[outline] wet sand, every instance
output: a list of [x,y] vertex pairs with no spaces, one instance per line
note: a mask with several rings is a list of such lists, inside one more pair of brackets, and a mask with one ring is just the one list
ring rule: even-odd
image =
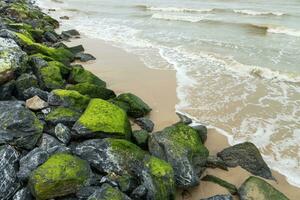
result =
[[[76,39],[66,44],[70,46],[82,44],[87,52],[95,56],[97,60],[84,63],[84,67],[92,72],[107,82],[108,88],[113,89],[116,93],[131,92],[139,96],[153,108],[150,117],[155,122],[155,130],[159,130],[178,121],[175,111],[175,106],[178,101],[176,93],[176,71],[148,69],[138,57],[101,40],[87,38],[83,36],[81,39]],[[228,192],[223,188],[215,184],[203,181],[200,185],[187,191],[177,190],[177,200],[197,200],[219,194],[227,194]],[[218,169],[207,169],[204,175],[211,174],[223,179],[239,187],[251,174],[239,167],[229,169],[229,171],[225,171]],[[300,188],[292,186],[288,183],[283,175],[273,171],[273,175],[277,180],[277,182],[269,181],[273,186],[283,192],[286,196],[292,200],[298,200],[300,196]],[[205,144],[209,150],[211,155],[215,155],[216,153],[229,146],[227,138],[219,133],[214,129],[209,129],[208,135],[208,139]]]

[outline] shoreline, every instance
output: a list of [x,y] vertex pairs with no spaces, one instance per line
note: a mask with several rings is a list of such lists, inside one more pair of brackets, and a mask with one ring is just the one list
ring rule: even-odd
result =
[[[96,61],[91,61],[84,63],[84,67],[108,82],[108,87],[119,93],[126,91],[130,91],[144,99],[153,109],[150,114],[150,118],[155,124],[155,131],[158,131],[178,121],[178,118],[175,113],[175,107],[178,102],[176,94],[176,75],[174,70],[158,70],[148,68],[136,55],[129,53],[122,49],[99,39],[91,38],[81,35],[81,38],[75,39],[65,44],[72,46],[81,44],[85,47],[85,52],[90,53],[96,57]],[[177,191],[176,200],[197,200],[201,198],[206,198],[218,194],[225,194],[229,192],[226,189],[213,183],[202,181],[199,186],[189,189],[189,192]],[[212,174],[229,182],[239,187],[251,174],[240,167],[229,168],[229,171],[217,169],[207,169],[203,175]],[[217,131],[213,127],[208,130],[208,138],[205,145],[209,150],[210,155],[214,155],[223,149],[230,146],[227,137]],[[288,183],[285,176],[273,170],[272,173],[278,182],[266,180],[266,181],[283,193],[292,200],[297,200],[300,195],[300,189]],[[152,92],[151,94],[143,89],[145,88]],[[163,83],[161,88],[159,82]],[[168,102],[164,97],[168,98]],[[139,73],[139,76],[134,75]]]

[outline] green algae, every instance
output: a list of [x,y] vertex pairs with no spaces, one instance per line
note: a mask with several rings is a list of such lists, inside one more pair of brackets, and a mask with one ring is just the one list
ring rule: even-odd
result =
[[200,180],[205,181],[207,181],[215,183],[225,188],[233,195],[237,194],[237,190],[236,186],[230,183],[228,183],[228,182],[217,177],[212,175],[207,175]]
[[89,83],[100,86],[101,87],[106,87],[106,83],[102,80],[90,72],[84,69],[83,67],[79,66],[73,66],[69,78],[70,82],[77,84],[75,83]]
[[45,119],[47,122],[51,122],[51,123],[55,124],[60,121],[74,121],[74,122],[80,117],[80,113],[73,110],[73,109],[62,107],[57,107],[48,114],[47,115]]
[[39,74],[38,72],[41,81],[42,81],[41,85],[46,89],[49,90],[61,88],[64,86],[65,82],[61,74],[61,70],[60,67],[56,66],[48,66],[44,67],[43,66],[40,70],[39,68]]
[[122,200],[129,199],[126,195],[122,193],[122,192],[106,183],[102,185],[100,191],[93,194],[87,199],[89,200]]
[[49,67],[57,67],[59,68],[61,73],[63,76],[67,76],[69,74],[70,70],[71,69],[62,63],[58,61],[49,61],[48,64]]

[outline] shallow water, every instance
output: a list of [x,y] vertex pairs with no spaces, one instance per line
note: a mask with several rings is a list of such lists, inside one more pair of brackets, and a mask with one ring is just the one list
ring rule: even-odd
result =
[[198,1],[192,0],[183,1],[175,0],[160,1],[156,0],[85,0],[64,0],[60,1],[38,0],[40,6],[56,8],[59,14],[70,16],[70,20],[63,21],[66,27],[75,28],[88,36],[108,41],[140,56],[148,67],[165,70],[167,69],[176,70],[177,77],[177,94],[180,101],[176,109],[193,117],[202,123],[222,129],[232,145],[246,140],[254,143],[259,147],[270,167],[287,176],[288,181],[295,185],[300,186],[300,25],[300,2],[296,0],[283,1],[279,0],[231,0],[227,1],[217,0]]

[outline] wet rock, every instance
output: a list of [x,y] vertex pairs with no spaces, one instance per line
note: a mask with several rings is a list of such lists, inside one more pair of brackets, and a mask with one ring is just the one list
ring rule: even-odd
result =
[[86,62],[92,60],[96,60],[96,59],[93,55],[86,53],[80,52],[75,54],[75,59],[80,60],[82,62]]
[[69,78],[69,82],[74,84],[83,83],[88,83],[96,85],[102,87],[106,87],[106,82],[105,82],[92,73],[84,69],[82,66],[76,65],[77,66],[73,66],[71,71],[70,74]]
[[150,119],[143,117],[142,118],[138,118],[133,121],[143,129],[149,132],[152,132],[154,128],[154,124]]
[[22,148],[29,149],[33,149],[39,138],[41,137],[43,129],[43,125],[37,118],[34,113],[29,110],[25,108],[23,102],[15,101],[2,101],[0,104],[0,144],[6,144],[6,143]]
[[26,89],[23,93],[25,99],[29,99],[35,96],[37,96],[43,100],[46,101],[48,101],[48,97],[49,93],[38,88],[34,87],[29,87],[31,88]]
[[46,114],[46,119],[45,117],[46,122],[51,124],[52,125],[56,125],[59,123],[61,123],[68,126],[73,126],[73,125],[79,118],[81,114],[79,114],[81,113],[73,110],[73,109],[61,107],[57,107]]
[[48,107],[48,103],[43,100],[39,97],[37,96],[35,96],[31,98],[26,100],[26,107],[34,111],[40,110],[45,108]]
[[241,200],[288,200],[288,199],[284,194],[277,190],[267,182],[260,178],[251,176],[243,183],[239,189],[239,195]]
[[108,184],[103,184],[100,190],[95,191],[88,199],[89,200],[113,200],[111,199],[118,200],[130,200],[130,198],[126,195],[117,189],[113,187]]
[[74,193],[80,188],[86,185],[90,176],[91,170],[87,162],[76,157],[71,155],[62,153],[58,153],[53,155],[42,165],[32,172],[31,176],[30,174],[29,184],[32,194],[38,199],[49,199],[57,197],[64,196]]
[[51,31],[46,31],[44,34],[45,39],[49,42],[54,43],[58,42],[58,40],[59,42],[58,35]]
[[18,173],[17,174],[18,178],[23,181],[27,181],[31,172],[36,169],[36,168],[42,164],[48,159],[48,152],[40,148],[35,148],[23,157],[20,160],[20,168]]
[[25,188],[23,188],[17,192],[15,194],[12,199],[13,200],[33,200],[33,198],[30,191],[26,186]]
[[66,126],[60,123],[55,126],[55,135],[62,143],[67,144],[70,142],[71,138],[71,133],[70,129]]
[[65,31],[62,31],[62,35],[63,35],[70,38],[70,37],[79,36],[80,34],[77,30],[73,29]]
[[210,156],[207,158],[206,167],[211,168],[219,168],[224,170],[228,170],[226,163],[220,158],[216,156]]
[[117,98],[118,101],[121,101],[128,104],[129,108],[128,113],[129,116],[136,118],[142,117],[149,113],[152,109],[141,99],[135,95],[130,93],[122,93],[124,94],[120,94]]
[[25,90],[31,87],[39,87],[37,79],[35,75],[25,73],[18,77],[15,83],[17,94],[19,98],[24,99],[24,95],[23,94]]
[[18,180],[16,175],[18,168],[18,160],[20,155],[19,154],[13,147],[9,145],[4,145],[6,146],[0,146],[0,160],[1,158],[0,167],[0,178],[1,182],[0,187],[0,199],[3,200],[7,200],[11,198],[14,194],[20,187],[20,184]]
[[187,125],[183,123],[177,123],[177,124],[170,126],[159,132],[151,134],[149,140],[148,144],[150,153],[155,156],[164,160],[171,164],[174,170],[175,174],[176,182],[177,186],[184,188],[191,187],[199,184],[199,177],[205,169],[205,166],[207,159],[209,153],[205,146],[202,144],[201,139],[197,131]]
[[201,139],[202,143],[206,143],[205,142],[207,139],[207,130],[206,126],[200,125],[196,125],[191,127],[196,130],[198,133]]
[[69,17],[67,16],[62,16],[58,18],[65,20],[69,20]]
[[133,190],[133,191],[130,196],[132,199],[137,200],[141,199],[145,199],[147,195],[147,188],[145,186],[141,185],[139,186]]
[[94,193],[97,191],[98,191],[102,188],[98,186],[86,186],[81,188],[76,192],[76,196],[79,200],[83,199],[81,200],[85,200],[89,197]]
[[233,167],[240,166],[251,173],[257,176],[260,176],[267,179],[271,179],[274,180],[274,176],[273,178],[271,171],[267,165],[264,161],[259,151],[255,145],[249,142],[245,142],[245,143],[238,144],[227,148],[218,153],[217,156],[221,158],[226,164],[229,167]]
[[176,113],[179,118],[181,120],[179,121],[187,125],[191,124],[193,122],[192,119],[187,116],[181,113],[177,112]]
[[68,49],[74,54],[81,53],[79,52],[84,52],[84,47],[81,45],[76,45],[78,46],[69,47]]
[[89,137],[93,136],[98,137],[107,137],[128,138],[129,140],[131,133],[131,127],[129,121],[125,112],[116,106],[108,102],[101,99],[92,99],[89,104],[82,116],[78,120],[75,124],[72,129],[76,131],[78,137]]
[[137,130],[132,132],[132,137],[135,144],[136,144],[143,149],[147,149],[148,145],[148,143],[149,133],[145,130]]
[[200,180],[205,181],[207,181],[215,183],[225,188],[233,195],[237,194],[237,190],[236,186],[230,183],[228,183],[228,182],[217,177],[212,175],[207,175]]
[[202,199],[200,200],[233,200],[233,197],[230,195],[216,195],[208,198]]
[[0,99],[1,101],[5,100],[9,100],[13,98],[12,97],[15,87],[15,81],[13,80],[11,81],[6,83],[0,86]]
[[51,90],[56,89],[63,88],[65,82],[62,76],[62,74],[60,66],[56,65],[48,65],[47,63],[47,66],[42,67],[37,70],[37,76],[39,80],[39,84],[40,84],[42,89],[50,91]]
[[114,98],[115,99],[109,99],[108,101],[113,104],[117,106],[123,110],[124,110],[127,114],[130,109],[129,103],[128,105],[126,102],[124,102],[120,101]]

